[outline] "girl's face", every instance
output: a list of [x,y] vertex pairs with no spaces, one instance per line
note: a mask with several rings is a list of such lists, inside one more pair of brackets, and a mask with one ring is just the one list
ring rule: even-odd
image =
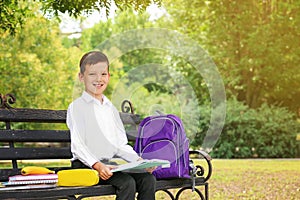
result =
[[105,90],[107,87],[109,80],[109,76],[108,67],[106,62],[99,62],[99,63],[92,65],[87,65],[86,64],[84,73],[79,73],[79,77],[80,81],[84,83],[85,87],[85,91],[102,102],[102,95]]

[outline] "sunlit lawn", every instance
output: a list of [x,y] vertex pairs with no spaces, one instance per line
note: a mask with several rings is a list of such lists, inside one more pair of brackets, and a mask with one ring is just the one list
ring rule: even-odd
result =
[[[296,200],[300,199],[300,159],[257,159],[233,160],[213,159],[213,174],[209,181],[209,196],[211,200],[235,199],[266,200]],[[188,191],[183,193],[180,199],[187,200],[200,199],[195,194]],[[116,198],[113,196],[107,196],[105,197],[100,197],[86,198],[92,200],[111,200]],[[167,195],[161,191],[156,194],[158,200],[169,199]],[[176,190],[170,190],[175,194]],[[199,163],[198,159],[195,163]],[[203,191],[201,187],[199,189]]]
[[300,160],[287,160],[281,159],[277,160],[271,159],[260,159],[256,160],[213,160],[214,173],[210,181],[210,195],[211,199],[260,199],[293,200],[300,199]]

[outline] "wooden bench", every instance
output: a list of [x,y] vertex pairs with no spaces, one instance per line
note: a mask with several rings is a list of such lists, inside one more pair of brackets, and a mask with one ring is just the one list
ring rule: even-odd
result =
[[[70,134],[66,127],[59,130],[55,130],[55,128],[46,128],[46,130],[35,129],[39,123],[47,123],[54,127],[58,124],[65,127],[66,114],[66,110],[23,109],[12,108],[11,105],[15,102],[15,98],[11,94],[3,95],[0,94],[0,154],[0,162],[6,163],[11,162],[11,167],[4,167],[1,163],[0,174],[0,182],[7,181],[9,176],[20,174],[20,163],[26,160],[63,159],[71,159],[70,145]],[[98,185],[89,187],[59,187],[44,189],[32,189],[0,191],[0,199],[57,199],[61,198],[70,199],[81,199],[86,197],[97,196],[114,195],[115,191],[114,187],[110,185]],[[209,199],[208,181],[212,172],[211,158],[208,154],[202,151],[190,151],[190,155],[196,155],[196,158],[201,158],[206,166],[198,166],[197,176],[194,177],[194,185],[197,186],[194,191],[199,195],[199,199]],[[193,189],[193,179],[174,178],[176,179],[157,180],[157,191],[164,191],[172,200],[179,199],[183,191]],[[126,129],[130,142],[136,139],[131,136],[137,133],[136,128],[140,121],[139,115],[133,114],[131,104],[128,106],[129,101],[124,101],[120,115],[123,122],[127,128]],[[57,170],[61,166],[57,166],[49,169]],[[177,189],[176,195],[169,189]],[[24,127],[24,123],[29,124]]]

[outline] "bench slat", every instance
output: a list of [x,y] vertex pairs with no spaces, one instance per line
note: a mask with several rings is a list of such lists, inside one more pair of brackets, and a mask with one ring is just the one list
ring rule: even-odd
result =
[[[66,115],[67,111],[65,110],[56,110],[34,109],[0,109],[0,121],[21,122],[37,122],[58,123],[65,123],[66,119]],[[138,124],[141,120],[139,116],[135,114],[125,113],[120,112],[120,116],[124,124]]]
[[34,109],[10,109],[6,110],[4,109],[0,109],[0,121],[22,122],[42,122],[61,123],[65,123],[66,117],[66,110],[54,110]]
[[[70,142],[70,131],[68,130],[0,130],[0,141],[3,142]],[[130,130],[126,132],[129,141],[135,141],[137,135],[137,131],[135,130]]]
[[68,130],[0,130],[0,141],[3,142],[70,142],[70,131]]
[[12,160],[33,159],[68,159],[72,157],[72,155],[69,148],[68,147],[58,148],[50,147],[52,148],[0,148],[0,160]]

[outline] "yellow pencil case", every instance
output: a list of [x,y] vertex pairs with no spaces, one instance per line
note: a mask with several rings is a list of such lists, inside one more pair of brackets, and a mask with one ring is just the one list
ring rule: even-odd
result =
[[69,170],[62,170],[57,172],[58,177],[58,181],[57,185],[60,186],[89,186],[96,185],[99,181],[99,176],[97,171],[92,169],[71,169]]

